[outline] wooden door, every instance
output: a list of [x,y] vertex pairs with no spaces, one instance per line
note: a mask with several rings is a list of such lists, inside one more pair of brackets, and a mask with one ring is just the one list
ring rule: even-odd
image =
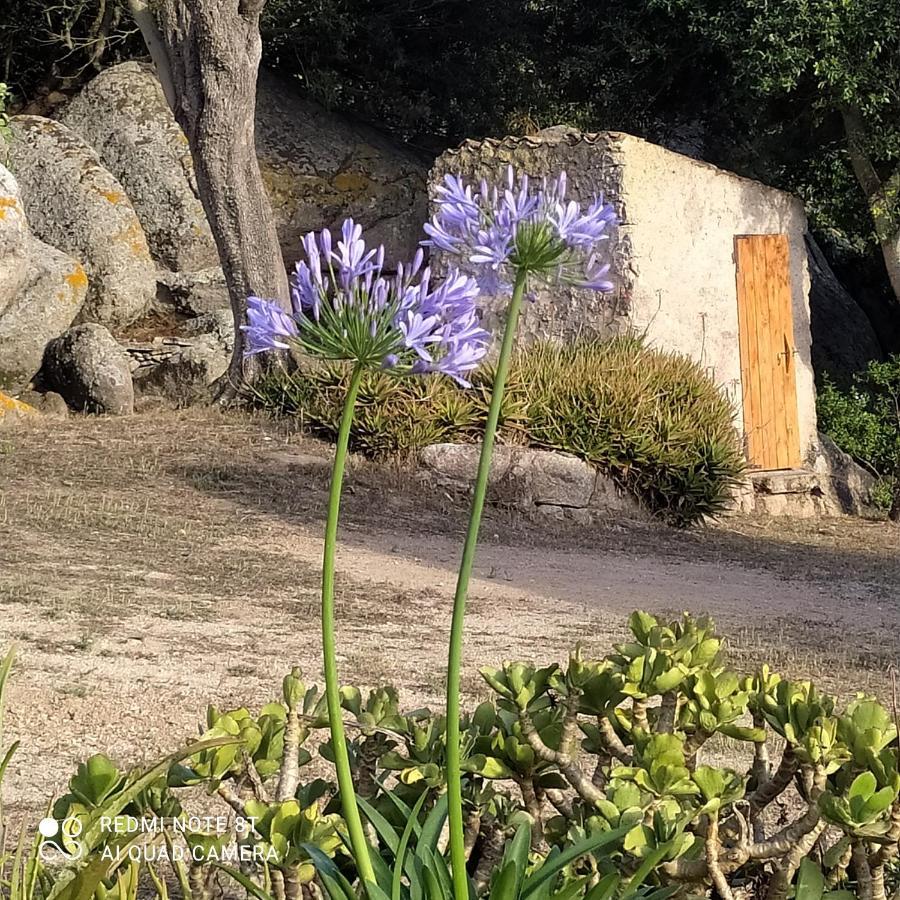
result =
[[795,355],[788,239],[782,234],[744,235],[735,237],[735,254],[745,443],[750,467],[763,470],[798,468],[801,462],[795,372]]

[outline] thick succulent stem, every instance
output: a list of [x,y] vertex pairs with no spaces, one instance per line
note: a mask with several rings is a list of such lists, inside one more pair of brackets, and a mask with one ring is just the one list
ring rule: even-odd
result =
[[482,893],[490,884],[491,875],[501,860],[505,846],[506,839],[504,831],[498,823],[494,822],[488,827],[486,838],[483,843],[479,860],[472,876],[472,880],[477,893]]
[[759,785],[755,791],[747,798],[751,809],[751,814],[761,811],[778,797],[791,783],[799,767],[799,763],[794,754],[792,747],[788,744],[785,748],[778,768],[772,777],[763,784]]
[[[768,736],[762,741],[754,742],[754,759],[751,768],[751,776],[757,789],[768,782],[771,777],[771,773],[768,742]],[[758,713],[753,713],[753,727],[765,729],[765,719]]]
[[376,777],[376,767],[382,752],[382,744],[376,737],[364,739],[359,747],[357,758],[357,768],[356,775],[357,791],[360,796],[366,799],[371,799],[376,795],[378,788]]
[[355,863],[363,886],[376,880],[357,803],[342,715],[339,678],[336,659],[334,581],[335,555],[342,486],[354,409],[363,370],[359,364],[353,370],[345,399],[336,445],[332,471],[325,536],[322,578],[322,639],[328,716],[343,816],[347,826]]
[[626,764],[631,763],[631,756],[626,747],[617,734],[610,720],[607,716],[602,716],[598,718],[598,724],[600,739],[611,756]]
[[557,766],[571,786],[585,801],[595,804],[606,798],[604,792],[594,785],[590,777],[584,773],[574,760],[566,754],[552,749],[545,744],[527,712],[521,709],[519,715],[523,733],[528,743],[540,758]]
[[873,900],[873,893],[872,874],[868,859],[868,853],[864,842],[856,841],[853,846],[852,853],[852,861],[853,871],[857,884],[857,895],[860,900]]
[[566,699],[564,707],[565,712],[561,730],[560,743],[560,751],[571,758],[577,756],[579,731],[578,724],[578,712],[582,693],[573,690]]
[[810,850],[819,836],[821,819],[818,807],[818,800],[826,785],[826,775],[823,768],[815,768],[808,809],[801,817],[783,829],[769,840],[755,843],[750,847],[750,858],[757,860],[774,859],[784,857],[794,851],[799,847],[806,846],[804,853]]
[[632,702],[632,722],[633,726],[638,727],[649,733],[650,729],[647,713],[647,703],[646,699],[642,699],[634,698]]
[[698,729],[688,736],[684,744],[684,753],[688,767],[692,770],[695,768],[696,764],[697,755],[702,747],[714,734],[701,729]]
[[275,900],[285,900],[286,889],[284,876],[281,870],[272,868],[270,872],[272,890]]
[[528,777],[517,780],[525,809],[533,820],[532,833],[532,849],[540,853],[546,853],[549,849],[543,835],[543,816],[542,805],[536,791],[533,779]]
[[798,838],[780,864],[776,866],[769,885],[767,900],[786,900],[793,877],[802,860],[808,856],[825,828],[825,823],[820,820],[808,833]]
[[545,793],[547,799],[560,815],[570,819],[574,816],[574,812],[571,800],[563,791],[556,789],[547,789]]
[[722,870],[719,864],[719,853],[720,849],[718,812],[714,812],[709,815],[705,843],[705,852],[708,871],[714,887],[722,900],[734,900],[733,894]]
[[271,801],[269,794],[263,783],[262,779],[251,757],[244,751],[243,759],[246,776],[252,788],[252,796],[261,802],[268,803]]
[[844,878],[852,859],[852,846],[848,845],[837,862],[828,872],[826,876],[826,888],[831,889],[835,888]]
[[881,865],[870,866],[871,870],[872,884],[872,900],[887,900],[885,877],[885,867]]
[[190,887],[192,900],[212,900],[215,896],[215,872],[217,871],[210,866],[202,864],[191,864],[188,876]]
[[661,733],[672,734],[674,731],[678,707],[678,695],[673,691],[669,691],[662,695],[657,722],[657,731]]
[[488,484],[490,465],[520,310],[526,287],[527,274],[521,270],[517,275],[512,296],[507,311],[506,324],[497,365],[473,494],[469,523],[462,554],[454,600],[448,656],[447,693],[447,761],[448,813],[450,829],[451,870],[455,900],[470,900],[466,864],[462,794],[460,731],[460,690],[465,608]]
[[297,711],[295,707],[288,708],[284,734],[283,754],[276,791],[276,799],[281,802],[294,798],[299,783],[299,752],[301,733],[301,726]]
[[603,789],[607,783],[606,770],[610,762],[610,758],[608,754],[603,754],[598,756],[591,778],[592,783],[599,789]]
[[471,812],[466,819],[465,828],[465,847],[467,862],[471,857],[471,855],[480,834],[482,821],[481,813],[476,809]]
[[247,815],[244,801],[240,796],[230,781],[221,781],[216,789],[217,794],[240,816],[244,819]]
[[283,868],[285,900],[299,900],[302,896],[302,884],[298,876],[298,868],[293,866]]

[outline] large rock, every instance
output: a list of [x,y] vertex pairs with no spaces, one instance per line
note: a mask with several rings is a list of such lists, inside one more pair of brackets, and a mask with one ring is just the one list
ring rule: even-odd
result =
[[[587,522],[593,514],[622,515],[632,518],[644,518],[645,514],[635,499],[624,493],[603,473],[576,457],[558,452],[511,446],[495,447],[488,482],[488,497],[494,503],[544,515]],[[420,460],[430,477],[441,486],[457,490],[470,490],[474,483],[481,449],[479,445],[444,443],[427,446],[420,452]]]
[[17,183],[12,174],[0,164],[0,316],[17,295],[27,276],[28,260],[28,247],[30,234]]
[[230,298],[222,269],[218,265],[204,269],[188,272],[174,272],[160,271],[158,277],[161,299],[171,304],[180,313],[194,317],[222,310],[230,310]]
[[91,145],[105,166],[125,188],[145,231],[150,248],[156,259],[175,271],[205,268],[218,262],[216,247],[197,191],[192,160],[186,137],[172,115],[158,80],[149,65],[137,62],[126,62],[105,70],[88,83],[63,111],[59,119]]
[[51,391],[43,392],[29,390],[19,394],[17,399],[40,413],[45,418],[58,419],[64,419],[68,417],[68,407],[64,399],[60,394]]
[[35,238],[30,231],[16,180],[8,170],[0,165],[0,385],[9,387],[27,383],[40,367],[44,346],[70,326],[80,310],[87,291],[87,277],[78,261]]
[[46,344],[66,330],[79,314],[87,293],[88,281],[84,270],[79,262],[63,252],[32,238],[29,247],[29,262],[26,279],[12,303],[0,316],[0,385],[26,384],[40,368]]
[[[386,245],[389,260],[411,255],[423,236],[421,228],[427,212],[426,179],[430,159],[389,140],[377,130],[328,112],[303,95],[295,84],[266,72],[260,72],[256,124],[257,150],[264,181],[273,207],[283,254],[290,264],[299,256],[299,239],[309,231],[328,227],[337,229],[348,215],[363,223],[370,241]],[[65,109],[59,118],[94,147],[102,161],[125,188],[145,228],[153,253],[169,268],[182,271],[207,268],[218,262],[213,241],[198,198],[187,141],[168,109],[160,87],[150,67],[130,61],[101,72]]]
[[818,380],[826,373],[840,384],[849,384],[854,374],[864,370],[870,360],[882,358],[882,349],[875,331],[867,315],[850,294],[837,279],[816,242],[807,235],[807,243],[810,277],[810,323],[812,334],[812,361]]
[[99,323],[113,327],[125,325],[137,319],[155,295],[155,267],[150,256],[145,234],[123,187],[102,165],[97,155],[80,137],[60,123],[35,116],[15,116],[11,121],[10,159],[16,173],[29,223],[36,236],[78,258],[85,268],[89,281],[88,293],[78,320]]
[[325,227],[338,228],[345,217],[352,216],[362,224],[371,243],[384,243],[390,261],[412,255],[423,236],[422,226],[427,214],[426,180],[429,161],[391,141],[373,129],[326,111],[308,99],[290,82],[265,72],[260,72],[256,124],[257,151],[262,173],[274,210],[283,254],[289,263],[299,256],[299,239],[307,232]]
[[817,452],[812,467],[817,474],[824,494],[831,500],[833,508],[838,512],[858,516],[867,515],[871,510],[870,493],[876,482],[875,476],[861,467],[853,458],[844,452],[826,435],[819,431]]
[[71,329],[47,345],[41,375],[42,388],[61,394],[71,408],[88,412],[126,415],[133,412],[134,392],[128,356],[105,327],[94,324],[82,324]]

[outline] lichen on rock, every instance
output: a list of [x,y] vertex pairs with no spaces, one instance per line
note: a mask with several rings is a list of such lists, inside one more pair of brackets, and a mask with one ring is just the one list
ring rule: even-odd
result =
[[58,122],[36,116],[16,116],[11,119],[10,160],[15,169],[23,204],[32,232],[43,241],[76,258],[83,265],[89,285],[79,319],[116,327],[128,324],[140,316],[154,296],[156,267],[152,260],[142,227],[122,185],[105,169],[96,153],[76,134]]

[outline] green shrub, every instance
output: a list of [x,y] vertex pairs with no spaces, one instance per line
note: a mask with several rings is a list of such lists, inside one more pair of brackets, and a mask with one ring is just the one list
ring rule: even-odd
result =
[[650,348],[630,337],[607,341],[587,341],[560,348],[541,344],[520,358],[516,371],[527,397],[527,429],[531,444],[572,453],[609,472],[622,486],[636,495],[647,507],[680,526],[722,512],[745,465],[729,402],[698,364],[684,356]]
[[[745,465],[729,402],[697,364],[688,358],[648,347],[633,337],[605,341],[583,340],[562,348],[541,343],[516,354],[501,418],[501,440],[572,453],[604,470],[652,511],[676,525],[686,525],[723,510]],[[444,441],[478,441],[484,429],[492,375],[489,366],[475,375],[472,390],[462,391],[446,379],[430,378],[400,381],[387,374],[373,373],[364,378],[351,442],[355,450],[374,457],[413,452],[429,444]],[[303,364],[294,373],[276,372],[257,389],[257,400],[268,409],[298,417],[303,425],[327,438],[335,437],[348,373],[337,366],[319,367]]]
[[838,446],[881,477],[872,492],[871,501],[877,505],[890,511],[892,520],[900,520],[900,355],[895,355],[885,362],[872,361],[866,371],[856,376],[851,387],[844,392],[827,379],[818,396],[817,407],[820,428],[833,439]]

